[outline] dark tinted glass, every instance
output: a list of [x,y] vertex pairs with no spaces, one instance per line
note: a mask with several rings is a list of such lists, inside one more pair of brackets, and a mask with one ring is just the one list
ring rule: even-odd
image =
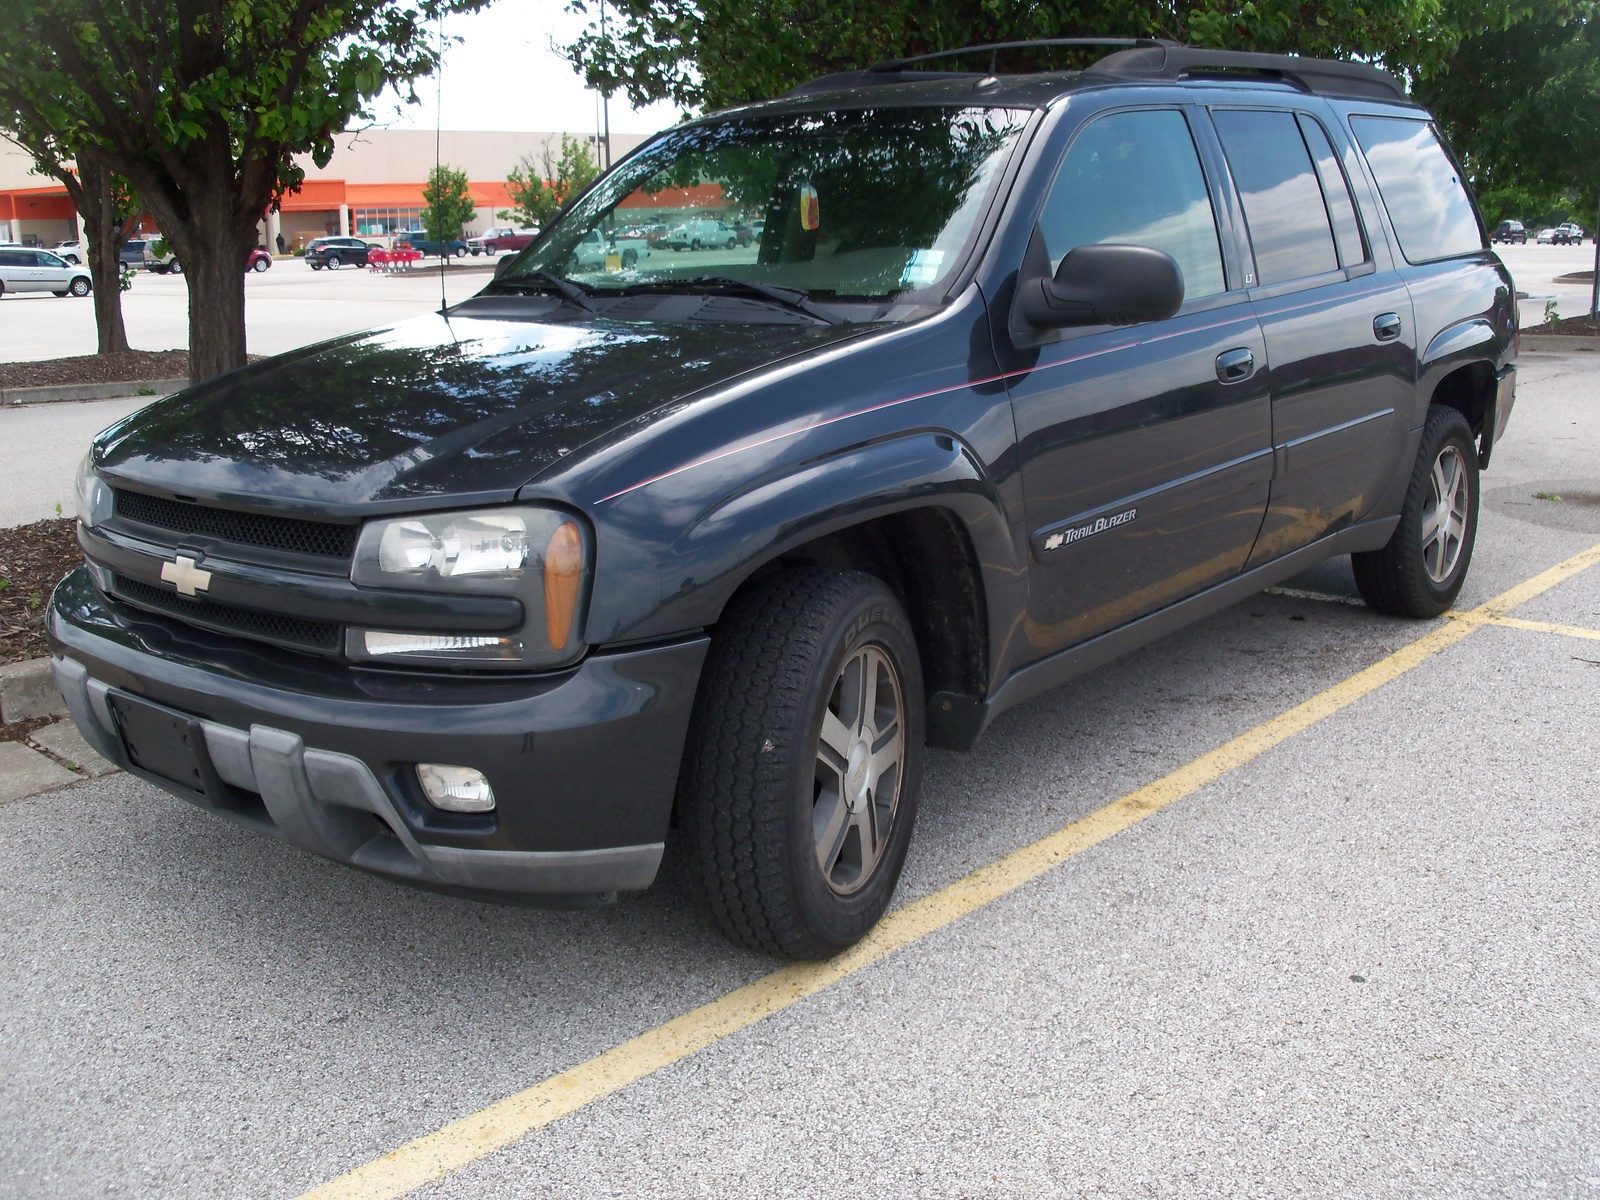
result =
[[23,251],[14,251],[0,250],[0,266],[14,267],[19,266],[30,266],[34,265],[31,255]]
[[1368,257],[1354,203],[1348,183],[1325,131],[1316,121],[1302,114],[1298,117],[1301,129],[1312,155],[1323,190],[1334,234],[1341,266],[1349,267],[1364,263]]
[[1088,244],[1124,244],[1153,247],[1172,255],[1182,271],[1186,299],[1215,294],[1226,290],[1215,217],[1191,133],[1183,114],[1169,109],[1111,114],[1091,123],[1075,138],[1039,219],[1053,270],[1073,247]]
[[1265,285],[1337,270],[1338,261],[1328,215],[1309,153],[1291,112],[1217,111],[1213,116],[1240,195],[1255,256],[1257,284]]
[[1414,264],[1483,249],[1482,235],[1467,192],[1455,168],[1430,126],[1424,121],[1399,118],[1353,117],[1350,124],[1366,156],[1406,259]]

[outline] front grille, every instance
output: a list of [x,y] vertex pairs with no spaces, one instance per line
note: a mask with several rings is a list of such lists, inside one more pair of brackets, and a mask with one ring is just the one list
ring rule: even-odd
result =
[[204,506],[116,488],[114,494],[116,514],[119,518],[179,534],[201,534],[227,542],[348,561],[354,554],[360,526],[273,516]]
[[341,647],[341,629],[336,623],[262,612],[209,601],[192,601],[158,587],[113,573],[110,578],[112,593],[136,606],[171,616],[184,622],[292,648],[324,654],[337,654]]

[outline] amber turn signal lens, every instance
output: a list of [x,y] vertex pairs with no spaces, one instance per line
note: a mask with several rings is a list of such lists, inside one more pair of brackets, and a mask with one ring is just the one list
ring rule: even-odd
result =
[[544,554],[544,594],[548,645],[555,650],[564,649],[571,631],[580,588],[583,560],[581,535],[576,525],[569,521],[559,525],[549,538]]

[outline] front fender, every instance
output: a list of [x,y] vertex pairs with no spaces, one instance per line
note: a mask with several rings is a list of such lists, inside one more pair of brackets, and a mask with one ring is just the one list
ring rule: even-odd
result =
[[967,536],[983,577],[979,582],[990,615],[1017,607],[1014,598],[996,604],[995,589],[1019,585],[1025,578],[997,490],[967,445],[948,433],[921,432],[861,445],[769,475],[716,502],[688,524],[672,546],[661,567],[661,605],[643,625],[631,631],[634,637],[659,636],[714,624],[728,599],[760,566],[811,540],[876,518],[921,507],[941,507],[954,514]]

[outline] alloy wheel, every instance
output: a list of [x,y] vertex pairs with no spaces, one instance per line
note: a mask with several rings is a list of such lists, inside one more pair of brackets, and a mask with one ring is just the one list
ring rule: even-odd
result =
[[847,659],[836,680],[823,715],[816,753],[812,830],[817,864],[831,891],[840,896],[856,892],[870,877],[888,845],[899,799],[905,758],[905,708],[900,680],[891,660],[877,645],[861,646]]
[[1433,465],[1430,476],[1429,495],[1430,507],[1421,525],[1422,554],[1425,570],[1435,585],[1443,585],[1451,576],[1459,559],[1466,531],[1469,497],[1466,466],[1459,449],[1453,445],[1447,445],[1440,452]]

